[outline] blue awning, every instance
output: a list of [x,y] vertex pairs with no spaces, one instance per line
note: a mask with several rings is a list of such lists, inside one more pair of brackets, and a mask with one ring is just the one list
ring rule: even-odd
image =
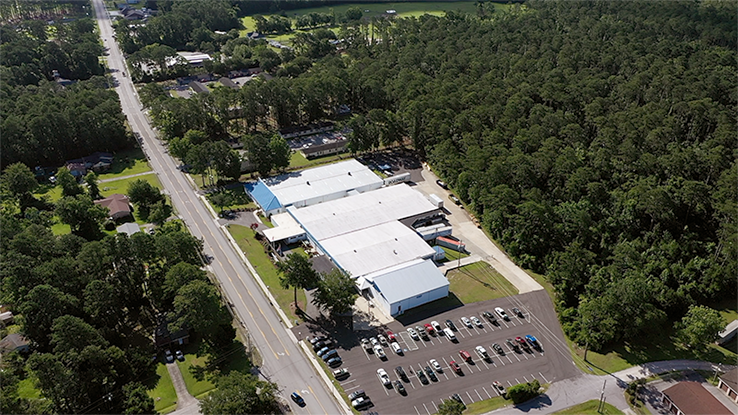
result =
[[260,179],[256,182],[249,182],[244,185],[245,190],[264,211],[265,213],[283,207],[277,198],[262,180]]

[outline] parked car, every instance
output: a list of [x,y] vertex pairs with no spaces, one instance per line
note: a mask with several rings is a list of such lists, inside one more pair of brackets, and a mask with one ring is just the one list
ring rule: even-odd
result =
[[380,334],[377,337],[380,344],[384,346],[388,346],[389,345],[387,340],[384,335]]
[[330,359],[338,356],[338,351],[334,349],[327,352],[321,356],[322,359],[327,362]]
[[379,342],[376,337],[372,337],[369,339],[371,344],[373,347],[379,345]]
[[326,353],[331,350],[329,346],[328,348],[327,346],[322,348],[318,351],[317,352],[317,356],[320,357],[321,357]]
[[292,392],[290,396],[293,401],[297,404],[302,407],[305,406],[305,402],[303,398],[296,392]]
[[361,339],[361,344],[364,349],[368,351],[370,351],[372,350],[372,346],[370,341],[368,339],[364,338]]
[[444,189],[448,189],[448,187],[446,183],[439,179],[440,180],[436,180],[436,184],[440,187]]
[[425,327],[425,331],[429,334],[433,335],[435,331],[434,328],[429,324],[427,323],[423,326]]
[[529,350],[530,348],[530,347],[526,341],[521,337],[516,337],[515,340],[520,346],[521,348],[525,350]]
[[519,350],[519,348],[517,344],[515,343],[510,339],[506,339],[506,343],[513,351],[518,352]]
[[391,345],[392,350],[397,354],[400,355],[404,355],[402,347],[396,342],[392,342]]
[[386,332],[389,342],[397,342],[396,337],[392,331],[388,331]]
[[408,393],[407,392],[403,384],[399,380],[395,380],[394,382],[394,386],[397,391],[402,395],[406,395]]
[[449,194],[449,198],[453,203],[457,205],[461,205],[461,201],[453,194]]
[[455,361],[451,361],[450,363],[449,361],[449,365],[457,374],[462,375],[463,373],[459,365]]
[[333,371],[333,374],[336,379],[344,379],[350,376],[350,373],[347,368],[344,368]]
[[478,327],[482,328],[483,326],[482,322],[475,316],[473,316],[470,318],[473,323]]
[[495,351],[497,353],[502,356],[505,355],[503,348],[498,344],[493,342],[492,347]]
[[175,353],[175,357],[180,361],[184,361],[185,359],[183,352],[180,350],[176,350]]
[[385,359],[386,357],[386,355],[381,345],[375,345],[373,349],[376,356],[381,359]]
[[491,313],[489,311],[485,311],[481,314],[491,323],[494,324],[498,324],[496,317]]
[[493,381],[492,385],[499,394],[504,397],[506,394],[506,388],[498,381]]
[[472,360],[472,356],[466,351],[464,350],[460,350],[459,354],[463,360],[467,361],[471,361]]
[[453,342],[457,342],[457,339],[453,331],[449,328],[445,328],[442,332],[446,335],[447,339]]
[[442,373],[443,371],[441,366],[437,360],[435,359],[431,359],[429,362],[430,364],[437,372]]
[[170,363],[174,362],[174,358],[170,350],[168,349],[167,349],[164,351],[166,362]]
[[436,332],[441,332],[442,330],[442,329],[441,325],[435,320],[430,323],[433,328]]
[[411,327],[409,327],[408,329],[407,327],[407,331],[413,340],[419,340],[419,337],[417,331]]
[[461,317],[462,322],[468,327],[471,328],[473,327],[471,321],[466,317]]
[[312,344],[314,344],[321,341],[327,340],[329,338],[326,336],[322,335],[320,336],[316,336],[309,338],[309,342]]
[[486,350],[483,346],[479,345],[481,346],[476,346],[475,350],[481,359],[488,359],[489,357]]
[[428,340],[428,335],[426,330],[422,327],[418,325],[418,326],[415,327],[415,329],[419,335],[425,339],[426,340]]
[[325,347],[329,347],[333,345],[333,341],[330,339],[325,339],[327,340],[320,341],[314,344],[313,345],[313,351],[317,351]]
[[452,399],[464,405],[464,408],[466,408],[466,406],[463,401],[459,394],[455,393],[450,396],[450,399]]
[[427,378],[425,374],[422,370],[419,370],[416,372],[418,377],[422,384],[429,384],[428,378]]
[[496,306],[495,311],[503,320],[509,321],[510,319],[506,312],[501,307],[497,307]]
[[365,397],[360,397],[352,401],[352,406],[357,410],[373,406],[372,402],[369,398]]
[[391,381],[387,373],[383,368],[379,368],[378,370],[377,368],[377,375],[385,387],[391,386]]
[[402,367],[403,366],[397,366],[395,369],[396,374],[403,380],[408,382],[408,378],[406,373]]
[[534,336],[530,335],[526,335],[525,338],[528,343],[534,348],[536,349],[540,349],[540,344],[536,338]]
[[348,399],[352,401],[361,397],[365,397],[365,391],[362,389],[358,389],[360,390],[357,390],[348,395]]
[[426,366],[425,369],[426,372],[428,376],[433,382],[437,382],[438,380],[438,379],[434,371],[435,370],[432,370],[430,366]]
[[520,309],[519,309],[515,307],[511,309],[512,313],[516,315],[521,318],[524,318],[524,316]]
[[457,329],[455,325],[452,320],[448,319],[445,322],[446,326],[452,330],[455,331],[457,331]]

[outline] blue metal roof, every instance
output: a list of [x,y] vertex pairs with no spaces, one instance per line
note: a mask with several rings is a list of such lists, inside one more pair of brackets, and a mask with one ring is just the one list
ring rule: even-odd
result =
[[262,209],[266,212],[283,207],[277,198],[263,181],[260,179],[256,182],[249,182],[244,185],[245,190],[256,202]]

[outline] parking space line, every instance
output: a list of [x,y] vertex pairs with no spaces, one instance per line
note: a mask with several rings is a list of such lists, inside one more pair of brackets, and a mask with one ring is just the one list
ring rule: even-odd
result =
[[523,376],[524,379],[526,383],[529,382],[526,376]]
[[416,411],[417,415],[420,415],[420,413],[415,405],[414,407]]
[[510,361],[508,362],[512,363],[514,362],[510,359],[509,355],[505,354],[505,357]]
[[470,403],[474,403],[474,401],[468,391],[466,391],[467,394],[469,398],[470,402]]
[[515,377],[516,384],[520,384],[519,380],[516,378]]
[[355,389],[360,387],[360,385],[357,385],[353,386],[349,388],[343,388],[346,393],[347,391]]
[[483,400],[482,396],[480,395],[477,389],[475,389],[475,391],[477,394],[481,402],[482,399]]
[[539,374],[542,377],[545,382],[545,383],[549,383],[547,379],[545,377],[540,371]]
[[482,387],[483,389],[487,395],[490,400],[492,398],[490,394],[489,394],[487,390],[486,392],[486,389],[484,386]]
[[457,334],[461,336],[462,338],[466,338],[465,337],[461,331],[457,329]]
[[432,402],[431,400],[432,405],[433,404],[435,411],[436,412],[438,412],[438,408],[433,400]]
[[485,359],[480,359],[485,366],[487,370],[488,368],[489,370],[489,365],[488,367],[487,363]]
[[423,404],[424,408],[425,408],[428,415],[432,415],[431,414],[426,405],[425,404],[424,402]]

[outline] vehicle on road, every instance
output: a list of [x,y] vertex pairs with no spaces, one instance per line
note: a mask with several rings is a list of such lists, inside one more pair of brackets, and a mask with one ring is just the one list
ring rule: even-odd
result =
[[482,322],[476,316],[472,316],[470,319],[477,327],[482,328],[483,326]]
[[327,352],[321,356],[322,359],[327,362],[330,359],[338,356],[338,351],[334,349]]
[[434,382],[437,382],[438,380],[438,379],[434,371],[430,366],[426,366],[425,369],[425,371],[430,379]]
[[369,398],[365,397],[360,397],[352,401],[352,406],[357,410],[373,406],[372,402]]
[[435,359],[431,359],[429,362],[430,364],[437,372],[442,373],[443,371],[441,366],[437,360]]
[[180,350],[176,350],[175,352],[175,356],[177,360],[182,361],[186,360],[185,359],[183,352]]
[[446,183],[439,179],[440,180],[436,180],[436,184],[440,187],[444,189],[448,189],[448,187]]
[[450,396],[450,399],[454,400],[464,405],[464,408],[466,408],[466,406],[463,401],[459,394],[455,393]]
[[297,404],[302,407],[305,406],[305,402],[301,395],[296,392],[292,392],[290,396],[293,401]]
[[385,387],[391,387],[391,381],[387,373],[383,368],[379,368],[378,370],[377,368],[377,375]]
[[397,342],[396,337],[392,331],[388,331],[386,332],[389,342]]
[[492,384],[494,388],[500,395],[504,397],[506,394],[506,388],[498,381],[494,381]]
[[438,322],[438,321],[435,321],[435,320],[430,323],[433,328],[435,331],[440,333],[442,331],[442,327],[441,326]]
[[496,318],[493,314],[488,311],[485,311],[481,314],[492,324],[493,324],[497,325],[498,323]]
[[174,362],[174,358],[170,350],[168,349],[166,349],[164,353],[165,355],[166,362],[170,363]]
[[463,360],[467,361],[468,362],[472,361],[472,356],[465,350],[460,350],[459,354]]
[[402,347],[396,342],[392,342],[391,345],[392,350],[397,354],[400,355],[404,355]]
[[452,320],[448,319],[445,322],[446,326],[452,330],[455,331],[457,331],[457,329],[455,325]]
[[420,371],[417,371],[417,375],[422,384],[429,384],[428,378],[427,378],[425,374],[422,370],[418,370]]
[[408,382],[408,378],[406,373],[402,367],[403,366],[397,366],[395,369],[396,374],[403,380]]
[[333,371],[333,374],[336,379],[344,379],[350,376],[350,374],[347,368],[344,368]]
[[510,319],[505,310],[500,307],[496,307],[495,310],[495,311],[503,320],[507,321],[511,320]]
[[534,336],[530,335],[526,335],[525,338],[528,343],[534,348],[536,349],[540,349],[541,347],[539,342],[538,341]]
[[407,327],[407,331],[413,340],[419,340],[419,336],[416,330],[411,327],[409,327],[408,329]]
[[449,361],[449,365],[457,374],[462,375],[463,373],[459,365],[455,361],[451,361],[450,363]]
[[458,341],[453,331],[449,328],[445,328],[444,327],[443,332],[448,339],[453,342],[457,342]]
[[512,313],[516,315],[521,318],[525,318],[523,312],[522,314],[521,310],[515,307],[511,309]]
[[526,341],[521,337],[516,337],[515,340],[521,348],[525,350],[529,350],[530,348],[530,347]]
[[466,317],[461,317],[461,321],[469,328],[473,328],[471,321]]
[[426,323],[427,324],[424,324],[425,331],[430,335],[434,334],[435,330],[434,329],[430,324]]
[[506,343],[513,351],[518,352],[519,350],[519,348],[517,344],[515,343],[510,339],[506,339]]
[[375,345],[373,349],[376,356],[381,359],[386,359],[386,355],[382,346],[378,345]]
[[499,344],[493,342],[492,347],[495,351],[497,353],[502,356],[506,355],[503,349]]
[[360,390],[357,390],[348,395],[348,399],[352,401],[361,397],[365,397],[365,391],[362,389],[358,389]]
[[407,392],[403,384],[399,380],[395,380],[394,383],[395,390],[402,395],[406,395],[408,393]]
[[380,344],[384,346],[389,346],[389,344],[387,340],[384,335],[380,334],[377,337]]
[[481,346],[476,346],[475,350],[481,359],[488,359],[489,357],[486,350],[483,346],[479,345]]

